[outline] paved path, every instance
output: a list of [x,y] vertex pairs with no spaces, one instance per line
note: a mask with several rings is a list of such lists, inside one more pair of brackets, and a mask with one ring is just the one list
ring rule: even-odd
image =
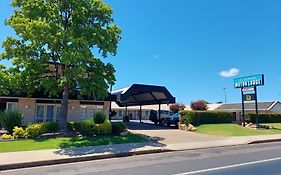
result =
[[268,144],[248,145],[243,145],[224,148],[216,148],[199,150],[195,150],[175,152],[128,157],[76,163],[67,164],[63,165],[49,166],[37,168],[32,168],[17,170],[5,171],[1,172],[1,175],[28,175],[32,174],[49,175],[93,175],[91,174],[100,175],[141,175],[145,174],[152,175],[181,175],[198,174],[203,175],[212,174],[217,175],[221,174],[234,175],[240,174],[271,175],[275,175],[280,174],[281,170],[281,145],[278,143],[272,143]]
[[156,139],[158,138],[159,142],[165,144],[165,145],[172,144],[184,143],[199,142],[215,141],[219,141],[227,139],[227,137],[214,136],[202,134],[183,131],[172,127],[165,127],[157,125],[152,124],[142,123],[131,122],[127,124],[130,131],[136,133],[149,136]]

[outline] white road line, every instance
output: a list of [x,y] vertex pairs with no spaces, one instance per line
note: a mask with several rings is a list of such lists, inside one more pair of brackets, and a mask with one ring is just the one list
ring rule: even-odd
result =
[[207,172],[219,170],[227,169],[231,168],[244,166],[256,164],[261,163],[269,162],[279,160],[281,160],[281,157],[276,157],[278,158],[275,158],[263,160],[250,162],[238,164],[226,166],[213,168],[201,170],[194,171],[182,173],[176,174],[172,174],[175,175],[189,175],[194,174]]

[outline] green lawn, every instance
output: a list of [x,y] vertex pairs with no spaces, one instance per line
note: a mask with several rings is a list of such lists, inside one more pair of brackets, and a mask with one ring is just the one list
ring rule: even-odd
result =
[[265,125],[272,125],[276,128],[275,129],[265,130],[257,130],[253,129],[245,128],[239,125],[235,124],[206,124],[198,126],[197,127],[198,131],[196,132],[200,133],[213,135],[228,136],[245,136],[256,135],[275,134],[281,134],[281,123],[271,123]]
[[85,137],[78,137],[74,138],[66,137],[61,138],[39,139],[30,140],[12,141],[8,141],[0,142],[0,152],[10,152],[23,151],[34,150],[51,149],[70,148],[88,146],[108,145],[112,144],[131,143],[144,142],[148,141],[143,137],[139,135],[133,134],[129,134],[126,136],[107,136]]

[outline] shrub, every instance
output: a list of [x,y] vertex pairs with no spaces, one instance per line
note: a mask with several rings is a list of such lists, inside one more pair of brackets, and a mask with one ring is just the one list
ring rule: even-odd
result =
[[180,111],[180,122],[186,124],[186,125],[191,124],[195,125],[206,124],[227,123],[231,123],[233,120],[232,113],[230,112],[216,112],[198,111]]
[[3,140],[7,139],[11,139],[13,137],[11,135],[7,134],[3,134],[2,137]]
[[[260,113],[258,116],[259,123],[281,123],[281,114],[267,113]],[[254,113],[246,113],[245,118],[246,122],[249,122],[256,123],[256,114]]]
[[86,135],[92,135],[93,133],[93,121],[91,120],[85,120],[80,123],[76,122],[74,124],[75,128],[77,128],[77,129],[81,134]]
[[44,122],[46,123],[42,123],[42,126],[45,134],[46,133],[57,132],[59,129],[59,123],[57,122]]
[[21,126],[22,121],[23,117],[22,119],[22,114],[20,112],[16,111],[8,111],[0,113],[0,122],[3,127],[10,133],[12,133],[15,126]]
[[59,130],[59,123],[57,122],[48,122],[44,123],[35,123],[27,126],[26,130],[28,137],[33,138],[42,134],[47,133],[55,132]]
[[26,129],[26,130],[28,137],[33,138],[40,135],[44,133],[44,129],[42,123],[37,123],[29,125],[28,125]]
[[109,120],[105,120],[104,123],[98,124],[94,124],[93,129],[93,133],[97,135],[106,135],[111,134],[112,128],[111,122]]
[[119,134],[127,129],[127,126],[122,122],[115,122],[111,123],[112,125],[112,134],[119,135],[121,135]]
[[16,127],[13,129],[13,135],[15,139],[20,138],[27,138],[27,132],[21,127],[14,126]]
[[96,124],[100,124],[104,123],[106,119],[106,115],[105,114],[101,112],[97,112],[93,118],[94,123]]
[[194,110],[207,110],[207,104],[209,103],[203,100],[197,100],[199,101],[192,102],[190,105],[191,109]]

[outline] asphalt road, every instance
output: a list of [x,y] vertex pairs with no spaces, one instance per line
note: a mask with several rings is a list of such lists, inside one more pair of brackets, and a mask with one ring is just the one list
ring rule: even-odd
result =
[[281,142],[271,143],[251,145],[238,146],[222,148],[217,148],[197,150],[175,152],[155,154],[118,158],[103,160],[84,162],[60,165],[41,167],[23,169],[6,171],[2,171],[0,175],[14,175],[18,174],[25,175],[72,175],[76,174],[89,175],[97,174],[98,175],[190,175],[188,174],[216,175],[220,174],[235,175],[240,174],[247,175],[251,174],[256,175],[274,175],[281,174]]

